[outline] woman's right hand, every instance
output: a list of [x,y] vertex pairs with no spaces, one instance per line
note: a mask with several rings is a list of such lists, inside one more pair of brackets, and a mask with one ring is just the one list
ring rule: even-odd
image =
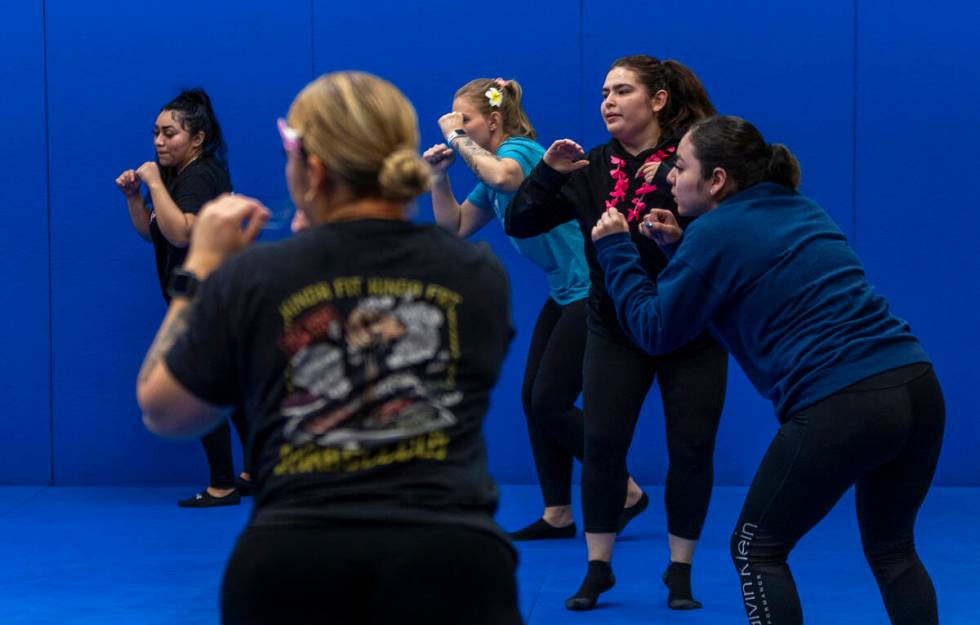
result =
[[652,209],[644,218],[638,228],[641,234],[652,239],[660,246],[666,246],[671,245],[679,241],[683,237],[683,232],[678,223],[674,215],[670,211],[662,209]]
[[590,162],[583,158],[585,154],[583,148],[572,140],[566,139],[561,139],[553,143],[546,152],[543,159],[546,164],[560,173],[567,174],[587,166]]
[[184,267],[194,272],[202,279],[219,266],[230,256],[253,243],[269,219],[270,211],[256,199],[236,194],[224,194],[204,205],[196,218]]
[[126,197],[131,197],[137,195],[139,192],[141,182],[134,169],[128,169],[118,176],[115,181],[117,186]]
[[455,152],[444,143],[439,143],[429,148],[423,153],[422,158],[430,165],[433,175],[443,175],[453,163],[455,159]]

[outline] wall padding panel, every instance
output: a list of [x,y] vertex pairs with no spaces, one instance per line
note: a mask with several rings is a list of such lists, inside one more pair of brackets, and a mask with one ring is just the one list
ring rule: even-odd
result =
[[274,123],[285,112],[292,97],[311,77],[310,3],[304,0],[220,2],[181,2],[161,4],[47,1],[49,55],[51,160],[55,453],[57,484],[175,483],[204,483],[208,472],[198,443],[171,443],[149,434],[143,427],[134,395],[135,375],[164,311],[150,245],[139,238],[130,224],[124,200],[113,184],[119,172],[154,158],[151,132],[157,113],[183,87],[201,85],[208,90],[228,141],[232,178],[237,191],[254,195],[276,207],[288,198],[283,177],[283,155]]
[[0,361],[0,431],[4,432],[6,450],[0,457],[0,484],[47,484],[51,478],[49,295],[48,194],[46,180],[44,41],[42,2],[35,0],[14,3],[5,7],[0,26],[0,75],[7,97],[0,99],[0,186],[3,190],[3,223],[0,227],[0,249],[3,255],[0,276],[7,298],[0,316],[0,343],[3,347],[3,357]]
[[976,308],[980,299],[980,259],[976,237],[980,227],[980,197],[976,192],[980,130],[976,120],[980,105],[980,4],[966,0],[931,4],[922,11],[878,1],[859,2],[858,33],[857,234],[859,249],[873,283],[888,298],[895,314],[909,321],[933,361],[945,393],[948,429],[935,483],[947,485],[975,485],[980,483],[980,457],[975,450],[980,436],[980,398],[977,393],[980,376],[980,327]]

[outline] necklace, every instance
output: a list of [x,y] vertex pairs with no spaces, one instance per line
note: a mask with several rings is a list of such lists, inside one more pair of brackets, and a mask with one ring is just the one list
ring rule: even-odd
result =
[[[630,178],[624,170],[626,165],[626,160],[615,155],[610,155],[610,162],[613,168],[609,173],[615,181],[613,190],[609,193],[610,199],[605,201],[606,210],[616,209],[618,204],[626,198],[629,190]],[[644,180],[642,184],[635,192],[631,202],[633,206],[627,213],[627,222],[639,221],[642,211],[647,207],[643,199],[645,195],[657,189],[656,185],[649,184]],[[657,151],[644,160],[644,164],[655,162],[661,162],[675,152],[676,148],[672,146]]]

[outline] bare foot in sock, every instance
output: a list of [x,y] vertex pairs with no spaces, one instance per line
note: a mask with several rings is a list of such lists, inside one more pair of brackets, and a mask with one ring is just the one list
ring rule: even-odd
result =
[[568,610],[579,611],[591,610],[595,608],[597,600],[600,594],[612,588],[615,584],[615,577],[609,562],[598,560],[589,561],[587,574],[576,594],[566,600],[565,606]]
[[668,589],[668,606],[675,610],[684,610],[703,608],[702,603],[693,598],[691,587],[691,564],[672,562],[663,575],[663,581]]

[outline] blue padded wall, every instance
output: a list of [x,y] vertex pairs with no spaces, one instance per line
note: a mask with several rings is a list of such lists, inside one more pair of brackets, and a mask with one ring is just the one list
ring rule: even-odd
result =
[[[150,247],[135,235],[113,180],[118,173],[153,157],[150,132],[156,113],[182,87],[201,85],[210,91],[229,144],[235,190],[258,196],[277,213],[269,238],[285,236],[290,212],[274,118],[285,114],[294,94],[315,75],[336,69],[363,69],[390,79],[411,98],[418,110],[424,148],[441,140],[435,120],[450,108],[454,89],[476,76],[517,78],[525,88],[525,105],[544,145],[567,135],[588,147],[608,139],[597,110],[605,71],[614,58],[638,52],[683,61],[700,76],[719,110],[753,120],[770,140],[786,143],[803,163],[804,191],[823,204],[856,246],[874,283],[923,340],[940,373],[949,406],[948,435],[937,484],[980,484],[980,459],[974,451],[980,402],[973,391],[980,376],[980,330],[972,315],[979,262],[971,239],[980,226],[980,204],[971,189],[980,134],[974,119],[980,107],[980,4],[960,0],[923,7],[907,2],[836,0],[810,5],[761,0],[654,9],[616,6],[594,0],[504,1],[493,6],[493,28],[472,28],[488,22],[487,7],[437,1],[420,6],[389,0],[363,5],[306,0],[144,4],[98,0],[82,4],[59,0],[27,0],[9,5],[0,26],[0,69],[10,95],[2,102],[0,162],[6,210],[0,245],[6,254],[0,276],[17,299],[0,317],[0,340],[9,355],[0,362],[0,425],[13,443],[0,460],[0,483],[123,484],[204,482],[205,464],[199,444],[163,442],[144,431],[133,396],[135,374],[163,312]],[[475,238],[488,241],[511,272],[516,337],[486,424],[492,470],[500,481],[532,483],[536,480],[519,397],[528,341],[547,289],[542,274],[515,251],[494,222]],[[717,484],[747,484],[776,426],[772,412],[733,363],[717,454]],[[641,483],[660,483],[666,466],[662,410],[654,390],[639,423],[629,466]],[[450,170],[458,199],[475,183],[463,164]],[[417,220],[432,220],[430,202],[419,201]]]
[[215,3],[127,4],[121,12],[116,2],[79,3],[51,0],[47,4],[49,48],[52,238],[55,449],[55,479],[59,484],[204,483],[207,475],[202,451],[198,443],[175,444],[156,438],[144,430],[134,396],[135,374],[164,311],[154,267],[152,248],[135,234],[114,179],[120,172],[154,158],[151,132],[158,110],[184,87],[200,85],[208,90],[228,141],[232,178],[237,191],[265,198],[274,206],[288,198],[282,175],[284,161],[274,121],[286,111],[291,95],[311,78],[311,38],[308,1],[294,0],[271,4],[257,0]]
[[980,459],[975,448],[980,437],[978,385],[980,378],[980,329],[975,308],[980,300],[980,259],[976,237],[980,227],[980,201],[975,189],[978,165],[980,85],[980,4],[971,0],[959,0],[903,10],[891,3],[874,0],[859,3],[858,26],[857,238],[859,250],[873,283],[889,300],[894,312],[909,322],[935,363],[947,402],[947,431],[936,483],[950,485],[976,485],[980,479]]
[[0,365],[0,430],[4,433],[5,451],[0,457],[0,484],[47,484],[51,477],[51,434],[50,387],[48,197],[46,174],[44,51],[44,22],[41,2],[17,2],[5,8],[0,25],[0,73],[6,96],[0,100],[0,185],[3,190],[3,224],[0,228],[0,248],[4,257],[0,267],[0,280],[9,299],[0,314],[0,343],[4,351]]

